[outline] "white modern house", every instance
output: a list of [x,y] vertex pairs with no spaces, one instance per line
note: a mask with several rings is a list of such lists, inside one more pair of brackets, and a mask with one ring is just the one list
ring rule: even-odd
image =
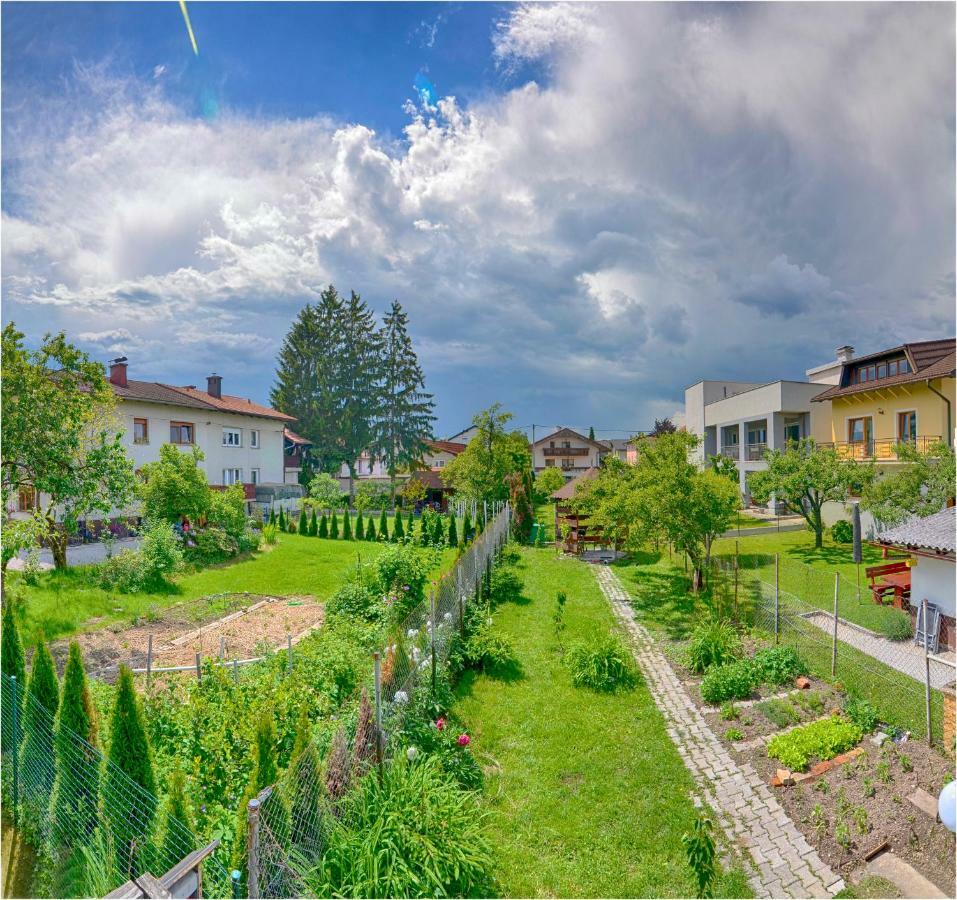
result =
[[547,468],[559,468],[567,479],[573,478],[587,470],[599,466],[603,457],[613,451],[607,443],[589,438],[567,427],[561,427],[531,444],[533,469],[537,473]]
[[822,385],[834,384],[840,375],[843,353],[853,352],[851,347],[839,348],[837,361],[807,371],[808,381],[781,380],[768,383],[703,380],[685,390],[685,427],[701,439],[695,455],[697,462],[704,467],[710,457],[721,455],[734,461],[738,469],[741,492],[745,503],[750,503],[748,480],[750,473],[765,469],[764,451],[783,448],[790,442],[813,436],[812,416],[830,415],[818,404],[812,405],[811,400],[822,392]]

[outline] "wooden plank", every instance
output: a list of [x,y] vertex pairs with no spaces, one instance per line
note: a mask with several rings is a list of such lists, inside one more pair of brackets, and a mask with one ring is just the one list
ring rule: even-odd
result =
[[107,894],[105,900],[130,900],[130,898],[136,898],[136,900],[145,896],[140,887],[134,881],[129,881]]
[[171,900],[171,894],[167,888],[157,879],[151,873],[146,872],[136,878],[135,881],[143,892],[143,896],[155,900]]

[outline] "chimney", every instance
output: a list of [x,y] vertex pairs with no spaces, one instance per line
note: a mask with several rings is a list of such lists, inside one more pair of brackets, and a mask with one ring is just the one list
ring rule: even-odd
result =
[[222,377],[214,373],[207,377],[207,394],[216,398],[221,398]]
[[127,357],[123,356],[110,361],[109,366],[109,380],[111,384],[122,387],[127,387],[128,383],[127,378]]
[[854,355],[854,348],[849,345],[840,346],[836,351],[836,358],[838,362],[845,363],[852,359]]

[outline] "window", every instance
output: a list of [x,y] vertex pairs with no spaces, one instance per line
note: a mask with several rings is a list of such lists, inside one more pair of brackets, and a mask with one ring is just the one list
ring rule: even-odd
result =
[[441,468],[445,466],[446,462],[444,459],[439,459],[434,461],[437,468]]
[[862,365],[852,370],[850,384],[860,384],[895,376],[899,374],[908,374],[911,370],[905,357],[873,365]]
[[222,442],[223,446],[228,447],[242,447],[242,434],[241,429],[233,428],[224,428]]
[[901,359],[898,364],[898,368],[899,374],[905,374],[910,372],[909,364],[906,359]]
[[149,444],[148,433],[148,420],[144,418],[134,418],[133,423],[133,436],[134,444]]
[[871,417],[862,417],[848,420],[848,441],[854,443],[870,443],[872,439],[872,421]]
[[257,468],[255,468],[250,470],[250,480],[252,484],[257,485],[260,483],[260,470]]
[[223,485],[229,485],[242,483],[242,468],[227,468],[223,470]]
[[567,441],[563,441],[562,447],[568,450],[571,446],[570,441],[565,440]]
[[888,376],[896,376],[898,373],[898,363],[895,359],[887,364],[887,370]]
[[250,447],[256,449],[260,447],[259,438],[260,434],[259,430],[250,430]]
[[554,458],[546,458],[545,463],[546,467],[554,467],[555,463],[555,462]]
[[24,486],[19,489],[18,496],[18,512],[28,512],[33,510],[37,506],[35,489],[31,486]]
[[748,443],[752,445],[757,444],[765,444],[767,441],[767,437],[766,426],[748,429]]
[[898,427],[898,439],[902,442],[915,442],[917,435],[917,416],[916,411],[906,411],[898,413],[897,417]]
[[170,422],[170,443],[177,444],[194,444],[194,427],[193,423],[177,422]]

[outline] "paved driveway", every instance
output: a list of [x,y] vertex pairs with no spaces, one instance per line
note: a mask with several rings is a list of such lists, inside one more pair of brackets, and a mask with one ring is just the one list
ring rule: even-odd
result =
[[[101,561],[107,558],[107,547],[101,542],[71,546],[67,548],[67,561],[70,566],[87,564]],[[116,541],[113,548],[113,554],[119,553],[123,549],[136,550],[140,544],[140,538],[135,537]],[[46,549],[42,549],[39,556],[41,568],[46,569],[53,568],[53,560],[51,552]],[[14,570],[23,568],[25,556],[24,552],[20,558],[12,560],[8,565],[8,569]]]

